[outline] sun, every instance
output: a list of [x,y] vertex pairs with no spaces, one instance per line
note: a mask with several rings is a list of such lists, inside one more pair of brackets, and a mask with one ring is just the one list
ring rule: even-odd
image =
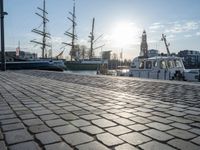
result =
[[112,44],[117,47],[122,47],[127,46],[131,44],[135,44],[136,41],[139,36],[138,33],[139,29],[136,25],[136,24],[129,22],[120,22],[114,25],[112,30],[111,32],[111,36]]

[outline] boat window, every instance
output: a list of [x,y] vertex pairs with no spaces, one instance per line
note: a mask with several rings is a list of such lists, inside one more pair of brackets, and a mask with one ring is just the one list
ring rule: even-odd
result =
[[151,69],[152,67],[152,62],[151,61],[147,61],[146,64],[146,69]]
[[140,61],[139,69],[144,69],[144,61],[142,61],[141,63]]
[[162,69],[166,69],[166,64],[164,60],[161,60],[160,63],[160,68]]
[[180,60],[175,60],[174,63],[175,61],[175,66],[178,68],[182,68],[182,64],[181,64]]
[[169,68],[174,68],[174,62],[172,60],[168,60],[168,65],[167,63],[168,67]]
[[154,61],[153,63],[153,67],[157,67],[157,61]]

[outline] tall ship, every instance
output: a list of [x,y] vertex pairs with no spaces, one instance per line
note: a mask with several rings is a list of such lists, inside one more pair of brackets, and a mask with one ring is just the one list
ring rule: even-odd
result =
[[148,52],[147,35],[145,30],[142,35],[142,40],[140,48],[140,56],[134,58],[131,64],[129,72],[129,76],[133,77],[146,78],[150,79],[171,80],[176,80],[187,81],[200,82],[200,69],[185,69],[182,58],[173,56],[170,54],[169,45],[166,39],[166,35],[162,34],[162,39],[160,40],[163,40],[167,51],[167,55],[165,56],[160,56],[150,57],[148,56]]
[[[61,60],[56,60],[47,57],[47,47],[52,47],[48,44],[47,43],[47,39],[50,38],[50,34],[46,32],[46,25],[49,21],[46,16],[48,13],[46,10],[46,2],[47,1],[43,0],[43,6],[42,8],[38,7],[38,10],[42,13],[36,13],[36,15],[43,19],[41,20],[43,21],[41,25],[42,26],[42,30],[38,29],[34,29],[31,31],[43,37],[41,43],[40,41],[32,40],[31,42],[41,46],[42,52],[42,57],[40,58],[34,57],[37,55],[32,54],[28,52],[24,52],[20,50],[20,42],[19,42],[16,52],[10,51],[5,53],[6,55],[6,69],[11,70],[16,70],[33,69],[44,70],[59,71],[63,71],[65,68],[64,62]],[[33,57],[26,57],[26,55],[32,55]],[[1,67],[1,62],[0,65]]]
[[[68,17],[68,19],[71,23],[72,24],[71,28],[64,33],[67,37],[71,39],[71,41],[70,43],[64,42],[62,43],[66,46],[70,46],[71,47],[69,55],[70,55],[70,61],[65,61],[65,65],[67,70],[98,70],[102,68],[102,67],[105,68],[107,67],[108,61],[101,58],[94,57],[94,50],[95,50],[104,46],[104,45],[94,48],[94,45],[95,43],[102,35],[95,39],[94,33],[95,19],[96,18],[93,18],[92,23],[92,29],[89,36],[90,47],[89,51],[86,51],[86,47],[80,47],[77,43],[78,37],[76,33],[76,25],[77,27],[76,18],[76,13],[75,2],[74,0],[73,7],[73,11],[71,12],[69,12],[70,17]],[[86,57],[86,52],[88,56]]]

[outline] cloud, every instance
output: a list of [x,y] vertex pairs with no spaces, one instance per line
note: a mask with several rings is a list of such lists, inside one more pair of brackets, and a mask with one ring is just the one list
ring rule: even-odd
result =
[[167,33],[181,33],[193,31],[199,29],[199,22],[192,21],[188,21],[186,22],[175,22],[171,24],[173,25],[164,31]]
[[158,22],[154,23],[148,28],[151,30],[152,33],[154,30],[158,30],[161,29],[165,27],[164,25]]
[[199,36],[200,36],[200,32],[197,32],[196,35]]
[[189,38],[193,36],[190,34],[186,34],[188,35],[184,35],[184,37]]

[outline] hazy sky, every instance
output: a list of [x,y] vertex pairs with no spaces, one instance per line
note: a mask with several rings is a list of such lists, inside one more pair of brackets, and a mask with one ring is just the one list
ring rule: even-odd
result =
[[[188,49],[200,50],[200,0],[76,0],[77,32],[79,40],[78,41],[79,44],[88,45],[88,37],[91,27],[92,18],[96,17],[95,32],[96,38],[103,33],[103,38],[95,45],[98,46],[104,44],[103,50],[111,50],[116,53],[118,53],[123,49],[124,57],[131,59],[139,54],[139,46],[140,44],[142,31],[145,29],[147,32],[149,49],[158,49],[162,52],[165,52],[164,43],[160,41],[162,33],[165,33],[170,44],[170,48],[171,52],[178,52],[179,50]],[[41,54],[41,50],[39,46],[33,47],[36,46],[29,41],[33,39],[38,39],[40,37],[31,32],[32,29],[38,27],[41,23],[41,19],[34,12],[38,12],[37,7],[42,7],[43,0],[4,0],[5,10],[9,13],[5,18],[5,34],[7,50],[14,50],[17,46],[18,40],[20,40],[22,50],[34,52]],[[48,24],[48,31],[52,34],[53,54],[55,55],[59,53],[62,46],[61,42],[65,42],[70,40],[63,33],[72,26],[67,19],[69,16],[68,11],[72,11],[73,1],[71,0],[46,0],[47,5],[48,17],[50,21]],[[69,47],[66,47],[65,55],[69,54]],[[102,50],[97,50],[96,53],[97,54]]]

